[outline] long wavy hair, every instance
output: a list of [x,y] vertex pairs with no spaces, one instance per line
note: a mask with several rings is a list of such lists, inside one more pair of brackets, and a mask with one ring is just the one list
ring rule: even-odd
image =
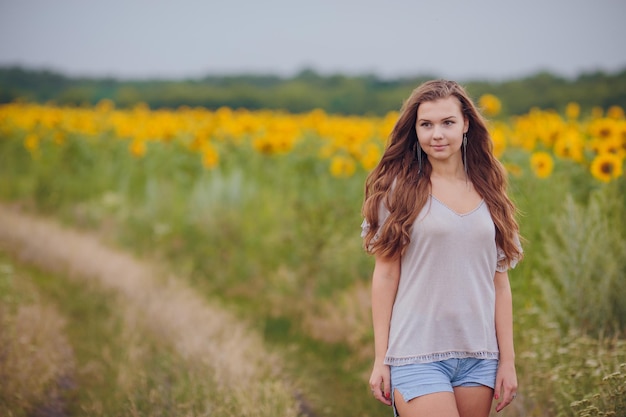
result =
[[[506,263],[523,258],[518,244],[519,228],[515,218],[516,208],[506,193],[507,185],[506,171],[493,154],[493,144],[484,119],[462,86],[453,81],[433,80],[424,83],[415,89],[403,105],[398,119],[391,133],[384,153],[379,163],[368,176],[365,185],[365,196],[361,212],[370,226],[364,238],[364,247],[367,252],[386,258],[396,259],[403,255],[410,240],[412,226],[416,218],[428,200],[432,167],[426,155],[419,145],[416,130],[417,111],[421,103],[442,99],[453,96],[460,100],[462,113],[469,122],[465,160],[469,179],[488,207],[496,229],[496,243],[504,251]],[[389,211],[389,216],[383,225],[379,225],[379,213],[383,204]],[[421,153],[421,165],[418,161],[418,152]]]

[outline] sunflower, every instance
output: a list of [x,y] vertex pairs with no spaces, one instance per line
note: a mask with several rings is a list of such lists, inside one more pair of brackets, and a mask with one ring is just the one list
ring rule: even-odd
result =
[[507,146],[507,126],[503,123],[495,123],[490,130],[491,137],[493,145],[493,152],[496,158],[500,158],[503,154]]
[[205,143],[202,147],[201,153],[202,157],[202,162],[203,166],[207,169],[213,169],[218,165],[219,161],[219,155],[215,146],[209,143]]
[[618,120],[619,119],[624,119],[625,115],[624,110],[619,106],[615,105],[610,107],[607,111],[607,117],[609,118]]
[[145,155],[146,151],[146,144],[144,140],[136,138],[130,143],[129,148],[130,153],[136,158],[141,158]]
[[619,134],[619,121],[614,119],[606,118],[601,118],[592,121],[589,125],[588,128],[589,133],[592,137],[603,140]]
[[344,156],[337,155],[332,158],[330,166],[330,171],[333,176],[338,178],[345,177],[349,177],[353,175],[356,169],[356,165],[353,159],[348,157]]
[[479,107],[484,111],[485,115],[490,116],[494,116],[500,113],[501,109],[501,103],[499,99],[495,96],[491,94],[483,94],[479,99]]
[[381,157],[381,153],[378,147],[374,143],[370,143],[365,146],[365,150],[360,158],[361,164],[366,171],[372,170],[378,163]]
[[531,169],[535,175],[539,178],[546,178],[550,176],[553,170],[554,162],[552,156],[546,152],[540,151],[532,154],[530,160]]
[[603,153],[595,157],[591,164],[590,169],[592,175],[597,179],[604,182],[609,182],[613,179],[619,178],[623,173],[623,160],[617,155],[609,153]]
[[554,145],[553,151],[556,156],[573,160],[577,162],[582,162],[584,158],[584,140],[578,129],[572,128],[568,128],[559,136]]
[[521,177],[523,173],[523,170],[519,165],[511,163],[505,163],[504,166],[507,172],[511,175],[515,177]]
[[574,102],[569,102],[566,107],[565,112],[566,115],[569,120],[577,120],[580,114],[580,106],[578,103]]
[[39,147],[40,140],[38,136],[33,133],[29,133],[24,140],[24,145],[29,152],[34,153],[38,151]]
[[598,141],[596,148],[597,154],[601,154],[610,153],[616,155],[621,158],[626,157],[626,148],[624,148],[622,138],[617,136],[613,136],[605,140]]
[[59,130],[56,131],[54,131],[52,137],[53,137],[53,141],[56,145],[60,146],[66,143],[66,137],[65,133]]

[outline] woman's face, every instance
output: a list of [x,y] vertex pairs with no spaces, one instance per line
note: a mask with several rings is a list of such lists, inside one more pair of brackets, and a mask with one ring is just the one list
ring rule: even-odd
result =
[[460,151],[462,143],[463,135],[468,129],[469,123],[462,113],[460,100],[454,96],[450,96],[446,98],[424,102],[419,105],[417,113],[416,131],[420,146],[428,156],[432,164],[435,160],[442,161],[450,161],[458,163],[462,163],[462,155]]

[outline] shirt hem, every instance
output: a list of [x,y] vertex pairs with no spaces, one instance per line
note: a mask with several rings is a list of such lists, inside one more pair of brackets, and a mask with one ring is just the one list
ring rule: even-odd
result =
[[427,363],[441,361],[449,359],[464,359],[468,358],[485,359],[499,359],[499,352],[490,352],[488,351],[474,352],[452,351],[450,352],[435,353],[429,354],[404,357],[394,357],[386,356],[384,363],[391,366],[401,366],[416,363]]

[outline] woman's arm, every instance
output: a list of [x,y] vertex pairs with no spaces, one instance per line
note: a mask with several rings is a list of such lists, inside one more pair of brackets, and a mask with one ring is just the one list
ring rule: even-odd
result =
[[494,279],[496,299],[495,312],[495,325],[498,344],[500,355],[494,396],[496,400],[501,399],[496,407],[496,411],[500,411],[512,401],[517,390],[517,380],[515,366],[515,357],[513,337],[513,320],[512,297],[510,285],[507,272],[496,272]]
[[391,316],[400,277],[400,259],[394,260],[385,259],[377,256],[372,281],[372,312],[375,346],[375,358],[373,370],[369,381],[372,392],[377,399],[387,405],[391,405],[390,394],[390,371],[388,366],[384,364],[384,359],[387,351]]

